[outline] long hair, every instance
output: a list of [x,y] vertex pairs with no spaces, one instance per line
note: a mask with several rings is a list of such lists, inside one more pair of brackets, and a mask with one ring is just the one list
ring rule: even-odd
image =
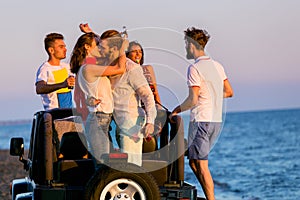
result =
[[91,32],[90,33],[86,33],[80,36],[77,41],[73,49],[71,56],[70,62],[71,72],[77,74],[87,55],[86,49],[85,48],[85,44],[92,45],[92,43],[97,37],[97,35]]
[[142,44],[140,44],[136,41],[131,41],[129,44],[128,49],[126,53],[126,57],[128,57],[130,52],[131,52],[131,50],[132,46],[136,45],[140,47],[142,54],[141,60],[140,61],[140,65],[143,65],[144,61],[144,51],[141,45]]

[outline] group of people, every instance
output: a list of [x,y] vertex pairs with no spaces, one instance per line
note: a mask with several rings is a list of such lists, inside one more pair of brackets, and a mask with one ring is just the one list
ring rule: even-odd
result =
[[[142,46],[136,42],[129,42],[123,34],[115,30],[104,31],[100,36],[92,31],[88,24],[80,24],[80,30],[84,33],[78,38],[71,55],[70,64],[60,61],[66,57],[66,48],[63,35],[56,33],[51,33],[47,35],[44,41],[46,51],[49,57],[38,69],[36,77],[36,93],[41,95],[45,111],[55,108],[73,108],[72,90],[74,86],[74,100],[77,110],[81,113],[84,120],[86,119],[86,136],[96,163],[101,163],[103,154],[110,153],[109,127],[113,116],[118,129],[120,150],[128,154],[128,162],[142,166],[142,154],[143,138],[151,137],[153,133],[157,110],[161,104],[154,71],[152,65],[144,65],[144,52]],[[205,30],[190,28],[185,31],[186,59],[194,59],[195,63],[188,67],[187,79],[189,94],[185,101],[174,109],[168,116],[171,123],[181,111],[191,110],[188,143],[188,155],[190,166],[200,183],[207,199],[214,199],[214,184],[208,166],[208,155],[211,147],[220,131],[222,119],[222,103],[224,98],[233,96],[233,91],[222,66],[205,54],[205,47],[210,37]]]

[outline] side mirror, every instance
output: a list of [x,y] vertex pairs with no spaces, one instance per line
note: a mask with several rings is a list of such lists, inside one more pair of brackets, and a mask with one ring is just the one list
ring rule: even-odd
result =
[[17,137],[19,138],[11,138],[10,145],[10,155],[15,156],[20,156],[20,157],[24,155],[24,142],[23,138]]

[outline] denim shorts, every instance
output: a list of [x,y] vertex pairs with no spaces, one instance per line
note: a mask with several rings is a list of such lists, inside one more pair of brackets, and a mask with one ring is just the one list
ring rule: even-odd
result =
[[203,160],[208,160],[208,155],[212,147],[219,135],[221,127],[221,123],[217,122],[190,122],[189,127],[188,148],[188,158],[190,159]]

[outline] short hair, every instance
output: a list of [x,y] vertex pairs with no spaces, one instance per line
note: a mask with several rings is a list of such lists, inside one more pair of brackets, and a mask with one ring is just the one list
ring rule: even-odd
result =
[[117,31],[115,30],[108,30],[103,33],[102,34],[100,37],[101,41],[102,40],[106,39],[108,42],[108,46],[110,47],[117,46],[118,49],[120,49],[122,45],[123,41],[122,35]]
[[143,65],[144,61],[144,51],[141,45],[141,44],[136,41],[131,41],[129,44],[128,49],[126,53],[126,57],[128,57],[130,52],[131,52],[132,45],[133,47],[135,45],[140,47],[142,54],[141,60],[140,61],[140,65]]
[[185,35],[185,39],[189,42],[194,44],[198,50],[199,49],[204,50],[205,47],[210,38],[210,36],[206,30],[198,29],[194,27],[190,28],[188,28],[185,32],[184,30]]
[[56,40],[64,40],[64,36],[62,34],[56,33],[51,33],[47,35],[46,36],[44,40],[44,44],[46,52],[49,54],[48,48],[53,46],[53,44],[55,41]]

